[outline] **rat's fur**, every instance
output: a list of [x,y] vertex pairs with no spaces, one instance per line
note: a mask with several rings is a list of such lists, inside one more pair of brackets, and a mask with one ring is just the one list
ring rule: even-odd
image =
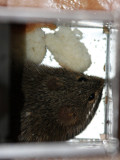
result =
[[24,69],[23,77],[22,88],[24,95],[25,100],[23,109],[21,115],[21,133],[19,137],[19,141],[35,142],[44,141],[63,141],[72,138],[76,135],[83,131],[92,119],[98,107],[101,98],[103,86],[104,84],[104,80],[100,78],[92,76],[88,76],[81,73],[77,73],[66,70],[62,68],[52,68],[45,66],[38,66],[32,63],[26,63]]

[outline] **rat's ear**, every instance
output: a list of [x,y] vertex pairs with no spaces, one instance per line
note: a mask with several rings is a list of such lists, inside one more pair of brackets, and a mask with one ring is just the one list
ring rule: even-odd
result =
[[47,87],[50,91],[55,90],[57,91],[58,89],[62,89],[60,88],[64,85],[63,84],[60,80],[60,79],[56,77],[53,77],[49,78],[49,79],[46,84]]

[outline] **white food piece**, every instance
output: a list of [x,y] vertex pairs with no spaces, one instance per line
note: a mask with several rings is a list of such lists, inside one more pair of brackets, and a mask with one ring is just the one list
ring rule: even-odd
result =
[[15,33],[14,38],[12,44],[13,44],[12,47],[12,52],[17,59],[19,59],[23,56],[25,60],[35,62],[33,63],[39,64],[41,63],[46,53],[45,39],[45,35],[41,28],[37,28],[33,30],[32,31],[19,34]]
[[75,31],[72,31],[70,27],[60,27],[58,31],[57,31],[53,34],[46,34],[46,45],[47,47],[51,52],[54,56],[54,57],[62,67],[76,72],[83,72],[88,69],[91,64],[91,57],[88,52],[87,48],[85,46],[80,40],[82,38],[82,34],[78,29],[78,32],[75,28]]
[[27,33],[26,36],[26,59],[27,59],[35,63],[41,63],[46,53],[45,40],[45,35],[43,31],[39,28],[36,29],[32,32]]

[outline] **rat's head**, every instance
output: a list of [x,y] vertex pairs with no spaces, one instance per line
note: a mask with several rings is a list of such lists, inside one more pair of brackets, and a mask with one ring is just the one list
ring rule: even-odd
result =
[[81,73],[78,73],[67,71],[63,69],[55,69],[53,74],[48,74],[44,82],[45,87],[48,92],[47,96],[49,100],[50,108],[51,108],[53,112],[53,116],[57,122],[59,124],[63,126],[69,126],[82,125],[85,121],[89,119],[93,113],[94,108],[96,108],[97,109],[101,96],[104,83],[104,80],[100,78],[91,76],[87,76]]

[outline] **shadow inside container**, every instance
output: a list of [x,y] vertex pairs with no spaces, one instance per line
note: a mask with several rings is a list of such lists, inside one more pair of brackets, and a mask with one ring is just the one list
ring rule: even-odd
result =
[[22,76],[24,60],[25,46],[25,25],[16,24],[12,24],[11,27],[11,41],[10,39],[11,45],[10,43],[11,50],[10,48],[11,54],[11,61],[10,66],[11,64],[10,78],[11,76],[10,81],[11,85],[10,86],[10,131],[9,140],[13,142],[18,142],[18,136],[20,133],[20,116],[22,108],[23,108],[24,98],[21,87],[22,85]]

